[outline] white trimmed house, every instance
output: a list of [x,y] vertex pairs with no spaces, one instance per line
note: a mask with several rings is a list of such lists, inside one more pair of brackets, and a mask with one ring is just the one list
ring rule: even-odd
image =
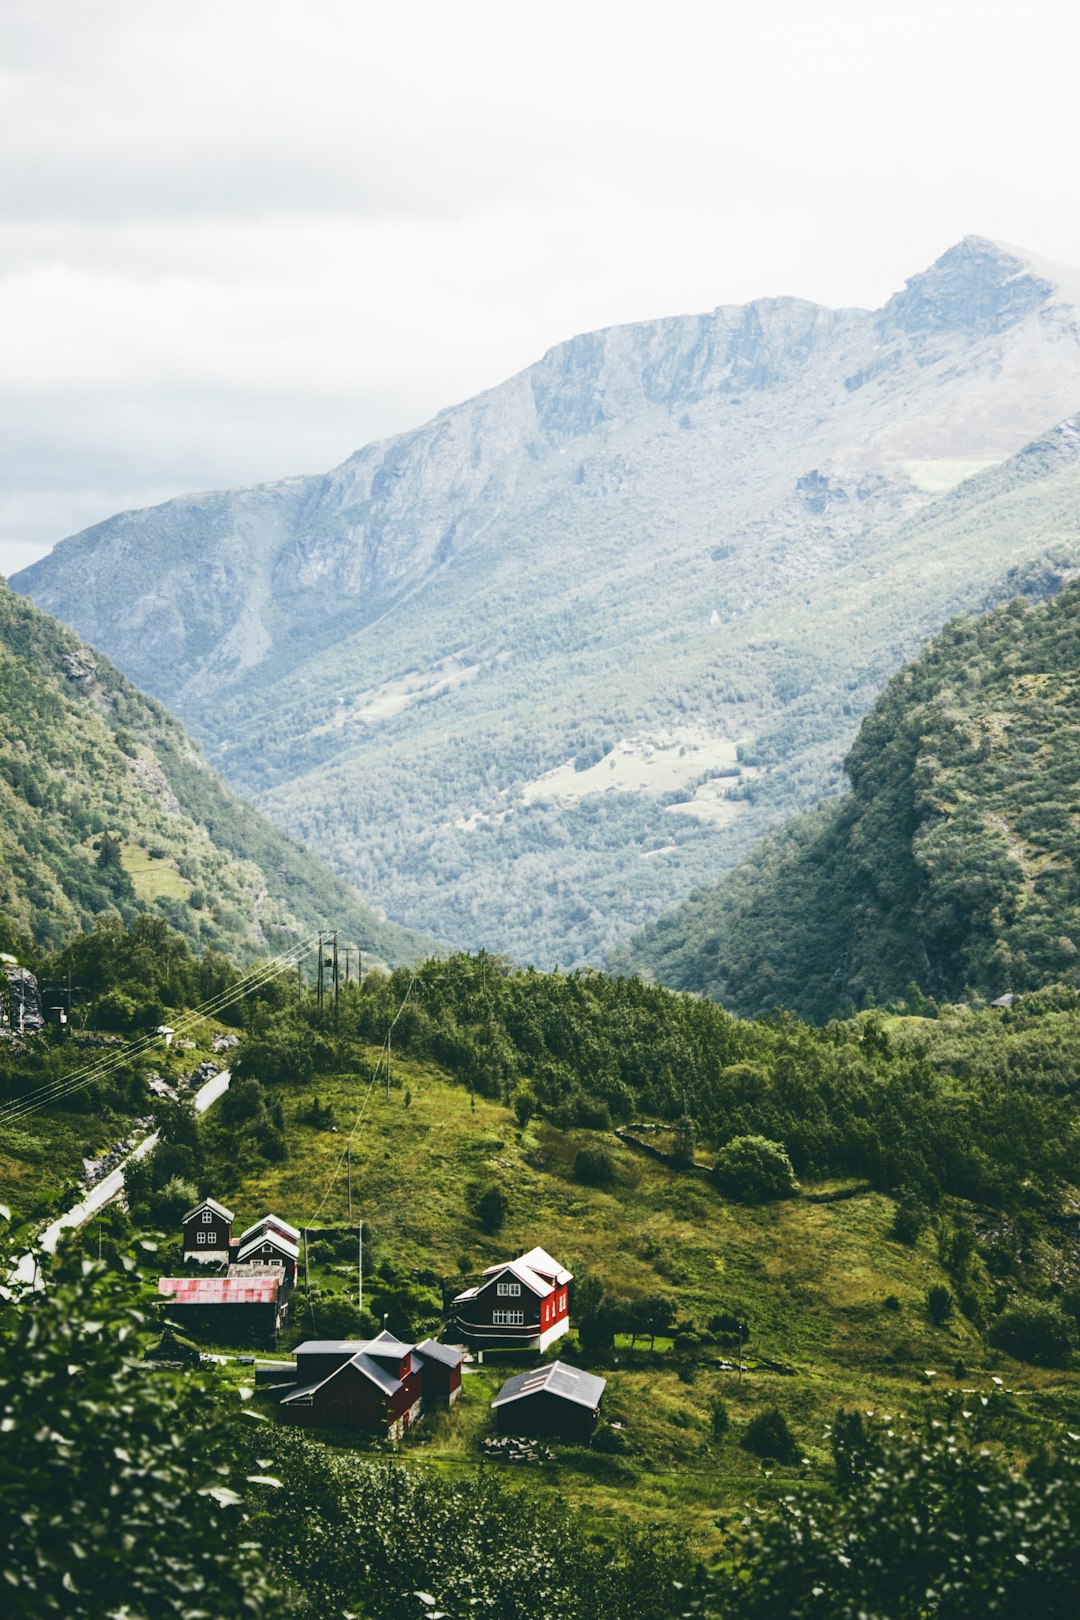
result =
[[573,1275],[539,1246],[514,1260],[486,1268],[478,1284],[457,1295],[451,1303],[451,1327],[466,1343],[477,1348],[509,1348],[542,1351],[569,1331],[569,1286]]

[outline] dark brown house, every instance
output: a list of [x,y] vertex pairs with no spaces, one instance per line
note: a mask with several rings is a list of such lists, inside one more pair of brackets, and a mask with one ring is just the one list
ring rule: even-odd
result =
[[386,1332],[369,1341],[307,1341],[296,1349],[297,1385],[280,1400],[281,1416],[288,1421],[312,1426],[349,1428],[360,1432],[384,1434],[396,1441],[421,1417],[425,1406],[452,1404],[460,1391],[462,1353],[429,1340],[418,1346],[405,1344]]
[[587,1442],[596,1427],[607,1380],[557,1361],[508,1379],[492,1403],[499,1432],[555,1438],[581,1443]]
[[541,1352],[569,1330],[569,1287],[573,1275],[539,1247],[515,1259],[487,1268],[477,1284],[457,1295],[452,1302],[451,1326],[469,1345],[481,1348],[528,1349]]
[[228,1262],[234,1213],[212,1198],[206,1198],[183,1217],[183,1260]]
[[290,1290],[295,1280],[299,1257],[299,1232],[274,1216],[267,1216],[243,1234],[237,1243],[231,1247],[230,1256],[233,1265],[254,1264],[274,1266],[281,1270],[285,1294]]
[[159,1278],[158,1294],[169,1301],[168,1316],[181,1330],[215,1342],[273,1347],[286,1313],[280,1276],[262,1267],[235,1268],[224,1276]]

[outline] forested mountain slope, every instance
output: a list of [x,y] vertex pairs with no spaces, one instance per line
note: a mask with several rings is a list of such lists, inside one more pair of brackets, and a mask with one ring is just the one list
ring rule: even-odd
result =
[[937,998],[1022,992],[1052,982],[1080,984],[1080,586],[1073,585],[1035,608],[1016,600],[984,617],[954,621],[893,679],[862,725],[847,762],[851,791],[769,836],[734,873],[649,928],[620,958],[620,965],[718,998],[734,1010],[755,1015],[782,1004],[813,1018],[825,1018],[855,998],[898,998],[912,985]]
[[391,961],[411,960],[430,942],[380,918],[353,890],[234,795],[208,765],[178,722],[155,700],[142,695],[107,660],[0,582],[0,917],[8,948],[21,936],[54,947],[105,910],[116,909],[129,921],[140,912],[158,913],[193,941],[241,954],[280,946],[321,926],[339,927],[344,937]]
[[1047,432],[1080,404],[1080,277],[979,238],[966,238],[878,310],[829,310],[789,297],[587,334],[560,345],[527,371],[403,436],[364,448],[330,474],[188,498],[113,518],[63,543],[15,583],[116,658],[131,676],[177,709],[233,784],[398,916],[463,944],[484,944],[539,963],[591,961],[733,862],[780,813],[807,805],[833,785],[858,721],[891,672],[955,612],[981,608],[1012,568],[1040,575],[1047,555],[1080,561],[1076,432]]

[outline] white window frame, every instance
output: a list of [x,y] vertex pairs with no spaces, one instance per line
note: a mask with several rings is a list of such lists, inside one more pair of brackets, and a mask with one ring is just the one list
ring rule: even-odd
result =
[[205,1245],[208,1234],[201,1229],[196,1232],[196,1239],[197,1245]]
[[497,1296],[505,1296],[520,1297],[521,1291],[521,1283],[501,1281],[497,1285]]
[[508,1309],[494,1309],[492,1315],[492,1321],[494,1326],[525,1326],[525,1312],[521,1309],[514,1310]]
[[202,1213],[202,1224],[207,1225],[212,1224],[213,1219],[213,1215],[212,1211],[208,1209],[204,1209]]

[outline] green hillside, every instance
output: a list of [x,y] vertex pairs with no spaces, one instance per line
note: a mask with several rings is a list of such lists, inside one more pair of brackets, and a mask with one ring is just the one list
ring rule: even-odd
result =
[[381,918],[356,892],[232,793],[211,769],[178,722],[155,700],[142,695],[104,657],[0,583],[0,913],[9,947],[23,937],[52,948],[105,912],[116,911],[128,922],[143,911],[159,915],[195,943],[241,954],[276,948],[318,927],[336,926],[347,940],[390,962],[411,960],[430,942]]
[[[1071,1238],[1054,1223],[1080,1170],[1071,1091],[1080,1036],[1080,996],[1045,996],[1005,1025],[992,1013],[881,1021],[866,1016],[826,1033],[796,1023],[745,1025],[706,1002],[599,976],[511,972],[489,958],[455,958],[351,988],[337,1022],[286,1002],[241,1049],[230,1105],[207,1117],[194,1176],[246,1224],[271,1207],[316,1235],[308,1245],[309,1287],[297,1296],[290,1339],[370,1332],[381,1321],[408,1337],[440,1328],[441,1284],[540,1243],[575,1270],[574,1341],[557,1349],[608,1377],[607,1429],[592,1450],[564,1449],[533,1480],[586,1509],[596,1528],[610,1534],[621,1519],[690,1532],[695,1551],[715,1554],[723,1540],[718,1514],[752,1497],[818,1490],[829,1474],[827,1429],[839,1405],[918,1414],[944,1390],[987,1388],[1002,1374],[1014,1391],[1014,1443],[1029,1449],[1051,1422],[1079,1409],[1075,1373],[1016,1363],[996,1347],[1017,1304],[1046,1316],[1074,1340],[1080,1288]],[[481,1462],[480,1443],[492,1430],[489,1401],[509,1369],[492,1358],[468,1376],[462,1406],[415,1433],[404,1460],[458,1477]],[[798,1196],[761,1203],[735,1198],[710,1173],[728,1141],[752,1132],[786,1143],[803,1184]],[[797,1460],[774,1467],[739,1443],[754,1415],[777,1403],[795,1434]],[[655,1161],[614,1132],[620,1120],[661,1127],[638,1136],[666,1148],[684,1105],[696,1119],[692,1160],[681,1168]],[[485,1221],[479,1195],[496,1187],[506,1196],[502,1222]],[[401,1005],[389,1087],[379,1041]],[[364,1313],[358,1312],[356,1221],[365,1221]],[[749,1322],[744,1379],[732,1368],[737,1320]],[[719,1439],[713,1425],[718,1401],[726,1405],[731,1432]],[[259,1148],[272,1119],[285,1142]]]
[[861,728],[847,761],[851,791],[768,837],[731,876],[649,927],[620,957],[619,966],[715,997],[736,1011],[752,1016],[782,1005],[819,1020],[863,998],[892,1001],[910,992],[947,1000],[1025,992],[1052,982],[1080,983],[1080,726],[1076,717],[1080,658],[1080,587],[1071,586],[1038,607],[1015,601],[982,618],[956,620],[892,680]]

